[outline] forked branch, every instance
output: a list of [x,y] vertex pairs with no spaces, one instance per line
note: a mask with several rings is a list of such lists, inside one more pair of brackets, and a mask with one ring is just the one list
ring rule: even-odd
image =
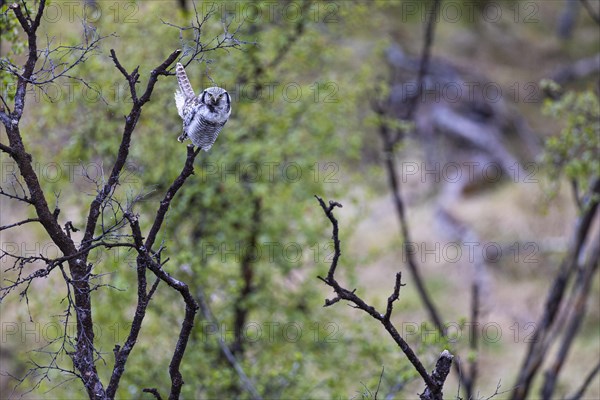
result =
[[353,307],[363,310],[381,323],[397,344],[417,371],[425,383],[427,389],[420,395],[421,399],[443,399],[442,389],[451,367],[453,356],[446,350],[441,354],[431,375],[427,371],[408,343],[404,340],[390,320],[393,309],[393,302],[399,299],[400,288],[405,285],[401,283],[401,273],[396,274],[394,289],[387,302],[386,314],[380,313],[356,294],[356,289],[351,291],[341,286],[335,278],[335,273],[341,253],[340,246],[338,222],[332,211],[337,207],[343,207],[340,203],[331,200],[327,206],[322,198],[315,196],[324,212],[332,224],[334,247],[334,256],[326,277],[317,277],[333,289],[336,295],[333,299],[326,299],[324,307],[328,307],[342,300],[350,301]]

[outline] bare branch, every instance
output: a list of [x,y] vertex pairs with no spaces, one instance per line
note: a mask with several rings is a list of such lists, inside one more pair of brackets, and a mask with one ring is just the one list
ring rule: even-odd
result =
[[162,398],[160,394],[156,388],[144,388],[142,391],[146,393],[150,393],[151,394],[158,400],[162,400]]
[[377,398],[379,391],[382,379],[384,374],[384,370],[385,370],[384,366],[382,366],[382,372],[381,372],[376,391],[374,395],[374,400],[377,400]]
[[187,156],[185,164],[179,176],[175,180],[169,188],[160,204],[154,221],[144,245],[146,249],[151,249],[155,243],[156,237],[161,227],[172,200],[178,191],[189,177],[193,174],[193,164],[196,157],[202,149],[200,148],[194,150],[193,146],[187,146]]
[[100,213],[100,207],[113,192],[118,184],[120,175],[125,165],[129,152],[133,131],[141,115],[143,105],[148,101],[155,85],[159,75],[164,73],[166,67],[175,60],[179,50],[174,51],[161,65],[152,71],[144,94],[141,99],[137,100],[135,84],[139,76],[136,68],[131,74],[127,73],[123,66],[119,62],[113,49],[111,55],[115,64],[128,81],[134,102],[129,114],[125,119],[125,124],[116,160],[108,180],[91,204],[87,220],[85,232],[82,242],[83,247],[92,239]]
[[[211,7],[201,19],[194,1],[192,3],[194,10],[195,20],[188,26],[181,26],[162,20],[160,21],[165,25],[176,28],[180,31],[181,46],[182,48],[180,62],[186,67],[191,63],[195,61],[201,63],[204,59],[204,54],[210,52],[217,50],[227,50],[233,48],[238,49],[245,44],[255,44],[257,43],[239,40],[236,36],[239,32],[239,30],[243,23],[241,23],[233,33],[229,32],[229,24],[224,24],[224,33],[222,37],[218,35],[207,42],[202,42],[203,25],[217,12],[215,6],[211,4]],[[183,40],[183,32],[191,31],[193,35],[193,39],[189,41]],[[182,59],[187,57],[187,61]],[[169,75],[173,73],[166,73]]]
[[600,12],[596,12],[591,5],[588,0],[580,0],[580,1],[586,9],[591,18],[598,24],[600,25]]
[[[52,43],[53,39],[47,38],[47,43],[46,47],[38,52],[38,58],[41,58],[40,67],[34,70],[30,77],[19,74],[19,68],[4,59],[0,65],[0,70],[4,70],[18,78],[22,79],[28,83],[40,87],[45,92],[43,86],[49,83],[54,82],[60,78],[66,78],[82,82],[89,88],[92,87],[84,80],[69,74],[75,67],[86,61],[90,54],[97,50],[101,41],[113,35],[101,36],[95,35],[95,30],[93,38],[90,38],[90,27],[84,24],[83,27],[83,43],[75,46],[67,46],[63,45],[52,47]],[[76,55],[74,59],[67,61],[62,61],[72,55]]]
[[387,305],[387,309],[386,313],[384,317],[387,320],[389,320],[391,316],[393,308],[393,302],[399,299],[399,293],[401,286],[405,286],[406,285],[401,283],[401,272],[398,272],[396,275],[394,290],[392,294],[388,299]]
[[[28,57],[23,69],[23,73],[19,77],[17,84],[17,90],[15,96],[15,106],[11,116],[11,126],[18,122],[22,115],[25,104],[25,99],[27,83],[31,77],[38,59],[37,48],[37,39],[36,32],[41,20],[44,11],[46,0],[39,1],[38,11],[35,20],[32,20],[29,15],[25,16],[22,12],[20,4],[14,3],[8,7],[13,10],[23,29],[27,34],[28,38]],[[8,125],[6,125],[8,132]]]
[[[179,292],[185,303],[185,314],[178,338],[169,366],[171,381],[170,399],[179,399],[183,382],[180,367],[199,306],[191,294],[187,285],[165,272],[160,259],[163,247],[154,253],[152,247],[161,228],[173,198],[193,172],[193,162],[201,149],[188,148],[186,161],[181,173],[169,188],[159,206],[145,244],[137,218],[131,211],[131,206],[124,208],[114,196],[128,156],[134,130],[141,115],[143,106],[149,101],[159,77],[171,75],[168,69],[180,55],[181,50],[175,50],[159,65],[151,71],[142,94],[138,97],[139,66],[128,72],[111,49],[111,57],[117,69],[128,82],[133,103],[125,119],[116,160],[107,179],[96,183],[98,193],[90,204],[82,241],[76,246],[70,234],[77,231],[71,220],[59,225],[59,209],[50,210],[32,163],[32,157],[26,151],[19,128],[19,122],[23,114],[27,85],[38,85],[44,92],[44,84],[63,78],[82,80],[71,75],[71,70],[91,55],[103,38],[84,25],[84,43],[77,46],[54,46],[53,39],[47,38],[47,47],[38,52],[37,33],[45,7],[45,0],[36,1],[37,14],[30,13],[24,1],[9,6],[28,37],[28,50],[24,67],[18,67],[8,62],[0,64],[0,69],[6,70],[17,78],[17,89],[12,113],[3,97],[0,109],[0,120],[7,130],[8,144],[0,144],[0,150],[10,155],[15,161],[24,181],[24,187],[18,179],[13,184],[14,194],[0,188],[0,196],[34,205],[37,217],[0,227],[0,231],[35,222],[41,223],[51,239],[64,254],[52,260],[43,256],[23,257],[2,251],[0,258],[14,258],[13,265],[8,269],[14,273],[7,285],[0,288],[1,298],[22,284],[20,295],[28,302],[28,290],[34,279],[47,276],[58,267],[67,286],[65,321],[75,312],[78,333],[74,339],[66,336],[60,351],[72,358],[72,372],[61,367],[55,361],[59,353],[50,349],[40,351],[53,357],[48,366],[34,364],[32,375],[43,369],[47,372],[41,379],[48,379],[48,371],[70,372],[82,381],[90,398],[114,398],[128,356],[138,337],[148,304],[157,290],[160,280]],[[100,276],[92,273],[93,265],[87,262],[91,251],[99,246],[106,249],[118,247],[134,248],[138,253],[137,262],[138,302],[130,334],[122,347],[114,347],[115,365],[106,393],[98,375],[96,365],[103,355],[94,348],[91,292],[112,285],[92,283]],[[225,34],[207,46],[201,43],[199,29],[194,43],[200,54],[220,48],[237,47],[242,43],[225,30]],[[146,276],[148,268],[158,277],[148,290]],[[44,262],[45,266],[30,273],[25,267],[36,262]],[[132,234],[120,233],[128,223]],[[155,388],[144,390],[160,398]],[[67,339],[74,351],[64,350]],[[66,262],[69,267],[68,274],[63,267]],[[74,59],[66,63],[66,57]]]
[[37,218],[32,218],[24,220],[11,224],[10,225],[0,226],[0,231],[1,231],[12,228],[18,226],[33,222],[39,222],[41,221]]
[[581,251],[588,236],[597,211],[600,198],[600,179],[596,179],[592,187],[588,202],[584,206],[585,211],[578,219],[568,252],[563,261],[548,293],[543,311],[531,341],[525,358],[521,367],[512,397],[515,400],[521,400],[526,398],[534,378],[548,352],[547,350],[551,343],[547,338],[554,324],[570,281],[577,267]]
[[480,279],[474,278],[471,287],[471,310],[469,340],[469,347],[471,352],[469,366],[469,373],[466,379],[466,387],[467,397],[471,398],[475,389],[475,385],[478,375],[478,357],[477,353],[478,349],[478,335],[477,328],[479,325],[480,299],[481,295]]
[[[14,153],[12,149],[8,146],[4,144],[0,143],[0,150],[12,156]],[[4,125],[6,125],[10,123],[6,114],[2,113],[0,113],[0,119]],[[6,120],[3,119],[6,118]]]
[[34,203],[32,199],[24,194],[22,196],[16,195],[11,194],[6,192],[0,187],[0,196],[4,196],[8,198],[24,202],[33,205]]
[[[428,14],[429,18],[425,30],[425,36],[422,50],[417,79],[417,94],[412,100],[408,106],[404,120],[413,120],[415,114],[418,108],[423,91],[425,77],[427,74],[429,65],[431,50],[433,43],[435,29],[438,19],[438,15],[440,11],[441,0],[434,0],[430,10]],[[402,130],[397,130],[392,142],[394,144],[400,140],[402,135]]]
[[434,370],[432,371],[431,378],[435,385],[434,388],[439,388],[438,391],[432,391],[432,386],[428,385],[423,394],[419,395],[422,400],[429,399],[442,399],[443,397],[441,390],[450,371],[452,364],[453,356],[448,350],[444,350],[441,354],[436,363]]
[[[389,183],[400,226],[403,243],[403,249],[407,262],[408,267],[415,282],[417,291],[427,310],[434,324],[440,333],[445,336],[445,329],[437,308],[434,304],[426,288],[418,265],[410,248],[411,238],[407,220],[406,220],[404,203],[400,193],[400,187],[397,172],[394,147],[387,123],[383,120],[380,126],[380,134],[384,142],[384,150],[385,160]],[[383,116],[385,112],[383,108],[379,108],[376,112]]]
[[575,394],[574,394],[567,399],[571,400],[578,400],[582,399],[587,389],[595,377],[600,371],[600,363],[599,361],[596,365],[585,378],[582,384]]
[[326,205],[322,198],[315,196],[324,212],[332,224],[333,229],[334,251],[334,257],[330,267],[326,278],[317,277],[335,290],[336,296],[333,300],[326,300],[325,306],[329,306],[337,302],[341,299],[350,301],[354,307],[363,310],[381,323],[401,349],[426,384],[427,389],[421,397],[423,399],[441,399],[443,384],[448,374],[446,367],[449,369],[452,363],[453,356],[445,350],[440,357],[434,371],[433,375],[429,375],[421,362],[407,342],[403,339],[389,319],[388,314],[391,314],[391,305],[399,293],[401,285],[400,280],[400,275],[396,274],[396,281],[394,292],[388,300],[388,310],[385,316],[380,313],[355,294],[355,290],[351,291],[342,287],[336,280],[334,275],[341,252],[340,249],[338,222],[333,213],[334,207],[343,207],[340,203],[333,201],[329,201],[329,206]]
[[9,124],[9,118],[8,116],[11,112],[10,108],[7,103],[4,97],[5,96],[0,95],[0,100],[2,104],[0,104],[0,122],[2,122],[5,126]]
[[502,394],[506,393],[514,389],[515,388],[511,388],[506,390],[500,391],[501,386],[501,380],[498,381],[495,391],[494,392],[494,393],[487,397],[482,400],[490,400],[495,397]]
[[577,282],[572,290],[574,299],[572,308],[572,314],[566,324],[566,330],[555,360],[545,373],[545,379],[541,392],[542,398],[549,398],[553,397],[554,391],[558,378],[560,372],[568,355],[576,335],[578,332],[585,315],[586,305],[593,280],[593,277],[598,270],[600,263],[600,234],[593,238],[591,242],[595,244],[584,268],[579,269]]
[[[55,214],[51,212],[37,174],[33,168],[31,155],[26,152],[19,127],[19,123],[24,111],[27,86],[33,75],[39,56],[37,48],[37,32],[45,6],[45,0],[41,0],[37,5],[37,13],[35,19],[31,18],[24,2],[22,4],[25,10],[26,16],[21,9],[21,5],[14,3],[10,6],[22,27],[27,34],[28,46],[27,58],[18,79],[14,102],[14,109],[8,122],[5,126],[11,150],[11,156],[17,164],[20,173],[23,178],[29,194],[31,203],[35,208],[37,217],[51,239],[66,256],[76,253],[76,248],[74,243],[59,224]],[[93,314],[91,310],[90,287],[89,282],[91,266],[79,258],[68,260],[71,276],[66,282],[74,286],[75,310],[77,314],[77,333],[76,350],[72,356],[74,366],[79,372],[89,397],[104,396],[104,390],[97,373],[95,363],[97,359],[97,353],[94,349]],[[48,274],[56,264],[51,264],[40,274]],[[22,294],[26,296],[31,280],[29,280]]]
[[[136,219],[133,219],[131,225],[138,252],[138,271],[142,271],[146,268],[150,269],[156,276],[165,282],[169,286],[179,292],[185,303],[185,315],[174,352],[169,365],[169,371],[171,378],[171,391],[169,395],[170,400],[178,399],[184,382],[179,368],[182,361],[193,325],[196,313],[199,307],[197,303],[191,294],[187,285],[171,276],[167,272],[162,269],[162,265],[156,262],[151,256],[149,251],[142,243],[143,239],[139,225]],[[154,286],[150,293],[154,293]],[[116,351],[120,354],[120,348]],[[136,342],[132,342],[132,347]],[[120,379],[120,376],[114,379]]]
[[[147,84],[146,90],[140,99],[140,103],[143,104],[150,100],[151,95],[159,76],[168,76],[167,69],[177,58],[182,50],[178,49],[171,53],[163,63],[154,69],[150,73],[150,78]],[[137,73],[137,67],[134,71],[134,73]]]
[[[139,262],[140,257],[138,257],[137,271],[138,296],[136,310],[132,322],[129,334],[122,348],[118,344],[113,351],[115,356],[115,363],[109,384],[106,391],[107,397],[114,398],[121,378],[124,372],[129,355],[136,343],[142,324],[150,298],[146,292],[146,266],[144,262]],[[144,253],[141,232],[139,225],[138,218],[126,212],[125,216],[129,222],[132,230],[136,249]]]
[[183,169],[166,193],[159,207],[148,238],[144,243],[138,219],[130,213],[126,213],[125,217],[129,222],[132,232],[135,246],[138,252],[137,266],[138,280],[138,297],[136,309],[129,334],[122,348],[120,347],[115,350],[115,364],[107,392],[108,397],[114,397],[130,353],[135,345],[144,319],[147,307],[155,291],[159,281],[155,282],[149,293],[146,292],[147,285],[146,280],[146,268],[150,269],[161,279],[181,293],[186,303],[186,312],[182,331],[171,364],[173,384],[171,395],[175,395],[180,389],[183,383],[178,368],[178,364],[181,360],[198,306],[191,296],[187,285],[174,279],[164,272],[159,262],[157,252],[155,261],[149,256],[157,234],[161,227],[172,200],[189,176],[193,175],[193,162],[201,149],[194,150],[191,145],[187,149],[187,157]]
[[[329,201],[329,207],[326,206],[323,200],[319,197],[315,196],[319,202],[326,215],[332,223],[333,229],[333,234],[332,238],[334,241],[334,256],[327,276],[327,280],[333,280],[338,261],[341,254],[339,236],[338,222],[334,215],[332,211],[336,207],[342,208],[343,207],[340,203],[333,201]],[[323,281],[327,283],[326,279]]]

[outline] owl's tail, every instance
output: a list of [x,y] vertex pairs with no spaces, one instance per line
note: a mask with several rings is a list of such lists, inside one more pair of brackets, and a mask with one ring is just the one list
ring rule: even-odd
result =
[[195,97],[195,94],[182,64],[177,62],[176,67],[176,74],[179,86],[184,97],[187,99]]

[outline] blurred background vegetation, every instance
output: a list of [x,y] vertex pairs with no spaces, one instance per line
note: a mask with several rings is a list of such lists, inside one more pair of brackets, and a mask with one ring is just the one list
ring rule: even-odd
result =
[[[236,373],[222,355],[217,338],[224,338],[264,398],[373,398],[383,369],[379,398],[414,398],[423,388],[401,352],[376,322],[347,306],[321,307],[331,292],[315,277],[326,273],[331,257],[330,229],[313,195],[338,200],[345,206],[336,212],[341,226],[342,254],[338,275],[375,307],[383,310],[396,271],[406,271],[396,216],[389,191],[371,99],[392,93],[388,50],[393,44],[415,60],[420,54],[429,1],[353,2],[208,2],[195,3],[200,16],[212,12],[201,33],[207,41],[223,32],[223,20],[247,43],[240,49],[207,53],[202,63],[191,63],[186,70],[196,91],[214,84],[227,88],[233,99],[233,113],[212,150],[197,157],[195,174],[177,196],[160,239],[170,260],[164,269],[184,281],[210,305],[218,325],[199,316],[183,362],[183,398],[247,398]],[[506,115],[524,120],[535,150],[514,156],[521,164],[532,163],[526,175],[468,189],[447,201],[446,208],[474,231],[482,243],[497,243],[503,254],[489,259],[480,325],[481,346],[477,354],[468,353],[470,266],[465,257],[454,263],[439,250],[449,243],[437,218],[438,204],[446,202],[444,185],[417,174],[400,174],[411,229],[427,286],[447,323],[458,328],[451,343],[436,336],[407,273],[393,319],[430,370],[440,351],[447,347],[462,358],[477,357],[480,363],[479,395],[491,396],[501,381],[501,390],[510,390],[551,281],[564,254],[578,211],[568,183],[576,177],[584,188],[598,172],[598,73],[563,81],[564,96],[554,101],[540,81],[552,77],[574,62],[600,53],[599,27],[580,5],[572,11],[567,1],[506,1],[443,1],[432,53],[432,66],[446,65],[500,87]],[[91,199],[115,157],[128,104],[128,87],[108,56],[112,48],[129,71],[139,64],[142,78],[176,48],[183,48],[185,59],[190,34],[165,23],[183,26],[195,17],[192,2],[168,1],[130,2],[120,1],[68,2],[52,1],[43,20],[40,46],[48,40],[65,45],[79,44],[84,24],[105,37],[98,51],[71,73],[91,84],[65,79],[43,92],[36,88],[29,93],[23,140],[33,156],[46,193],[80,229]],[[124,203],[138,198],[136,212],[149,215],[185,161],[185,145],[176,141],[182,127],[174,105],[175,78],[161,78],[134,134],[127,168],[115,197]],[[27,305],[15,292],[1,303],[2,335],[0,369],[20,377],[30,368],[29,359],[42,363],[49,355],[33,351],[60,333],[65,284],[56,276],[35,283]],[[170,382],[166,368],[182,317],[181,299],[172,292],[158,289],[119,390],[117,398],[152,398],[143,387],[166,388]],[[96,254],[96,273],[105,285],[93,295],[98,347],[107,362],[98,366],[105,380],[112,369],[114,344],[124,341],[135,304],[135,254],[120,249]],[[596,273],[588,313],[557,392],[561,397],[573,391],[600,356],[598,277]],[[54,372],[25,398],[83,398],[86,394],[78,381]],[[37,231],[1,232],[2,248],[58,256],[58,250]],[[422,165],[429,155],[422,140],[409,136],[397,149],[400,166]],[[22,60],[16,45],[25,40],[3,13],[1,56]],[[32,216],[33,211],[2,198],[2,219],[15,215]],[[9,397],[16,382],[5,374],[0,377],[1,398]],[[2,154],[2,185],[7,183],[15,166]],[[2,94],[9,97],[15,86],[10,75],[2,74]],[[508,149],[525,147],[521,135],[503,137]],[[458,379],[453,371],[444,391],[449,398],[457,393]],[[16,398],[38,382],[29,378],[13,392]],[[598,376],[588,391],[589,398],[600,397]],[[72,362],[62,353],[65,366]]]

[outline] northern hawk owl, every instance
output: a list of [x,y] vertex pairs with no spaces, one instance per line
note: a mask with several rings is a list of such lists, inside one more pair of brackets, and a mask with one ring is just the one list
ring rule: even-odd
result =
[[181,142],[189,137],[192,143],[207,152],[214,143],[220,131],[227,121],[231,113],[231,99],[227,91],[219,87],[210,87],[206,89],[198,96],[196,96],[182,64],[177,63],[176,68],[176,74],[179,85],[179,89],[175,93],[176,106],[179,114],[183,121],[183,132],[178,139]]

